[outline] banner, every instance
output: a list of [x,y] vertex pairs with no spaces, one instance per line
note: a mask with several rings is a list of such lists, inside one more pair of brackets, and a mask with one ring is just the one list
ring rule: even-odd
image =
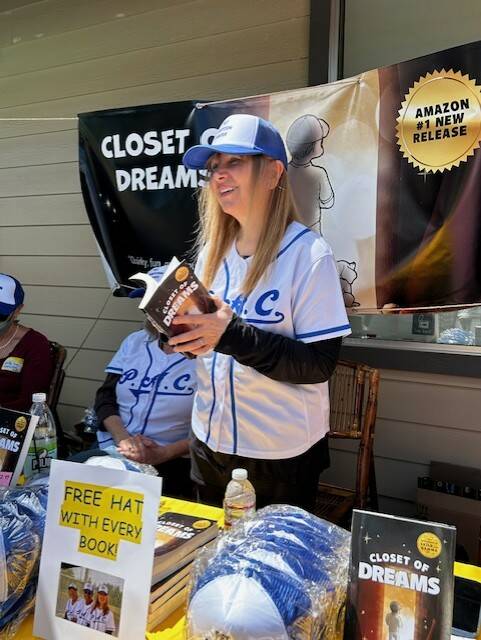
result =
[[[272,121],[284,137],[289,156],[289,176],[302,222],[323,235],[334,250],[347,308],[351,313],[382,310],[421,310],[481,304],[481,185],[480,176],[481,106],[481,42],[465,45],[325,85],[236,100],[203,104],[181,103],[89,114],[80,117],[82,187],[96,236],[115,275],[123,285],[128,274],[163,260],[191,246],[195,227],[194,189],[203,185],[201,172],[174,171],[162,179],[165,164],[180,165],[181,149],[201,141],[209,141],[224,118],[233,113],[252,113]],[[172,155],[166,156],[160,141],[166,131],[173,132]],[[116,223],[104,203],[105,197],[116,204]],[[102,197],[93,196],[89,183],[101,184]],[[157,167],[154,180],[148,170],[154,156]],[[110,224],[118,233],[105,236]]]
[[137,271],[147,271],[170,260],[173,255],[183,257],[192,247],[197,216],[194,192],[198,185],[198,172],[186,169],[181,162],[184,151],[195,142],[191,135],[190,122],[195,102],[188,101],[169,104],[145,106],[79,114],[79,160],[81,187],[87,211],[96,239],[116,281],[124,287],[133,288],[127,278]]

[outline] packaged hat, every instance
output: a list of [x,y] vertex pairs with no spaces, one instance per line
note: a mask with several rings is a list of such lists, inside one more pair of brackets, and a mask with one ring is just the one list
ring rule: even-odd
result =
[[254,638],[312,640],[322,637],[338,640],[343,638],[342,609],[345,601],[349,559],[350,539],[349,533],[298,508],[285,505],[273,505],[260,510],[254,517],[241,521],[217,541],[215,546],[201,553],[194,564],[187,616],[187,639],[192,640],[219,637],[235,640],[250,640]]

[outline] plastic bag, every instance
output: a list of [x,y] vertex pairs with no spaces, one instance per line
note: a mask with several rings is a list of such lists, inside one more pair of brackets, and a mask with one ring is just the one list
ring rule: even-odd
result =
[[250,640],[254,638],[310,640],[323,637],[331,639],[342,638],[350,546],[350,533],[299,508],[285,505],[273,505],[258,511],[254,517],[241,521],[218,539],[215,545],[200,554],[193,568],[189,597],[186,632],[188,640],[221,638],[225,640]]
[[[114,467],[117,468],[122,468],[129,471],[139,472],[148,475],[155,476],[159,475],[154,466],[147,464],[136,462],[128,459],[118,452],[116,446],[108,446],[104,451],[112,458],[117,461],[122,463],[122,467]],[[93,457],[86,461],[87,463],[91,460],[96,460],[95,464],[108,466],[108,456],[99,456],[97,457]],[[107,461],[104,459],[107,458]]]
[[12,640],[24,618],[33,611],[42,539],[45,523],[48,487],[46,480],[22,487],[0,490],[0,639]]

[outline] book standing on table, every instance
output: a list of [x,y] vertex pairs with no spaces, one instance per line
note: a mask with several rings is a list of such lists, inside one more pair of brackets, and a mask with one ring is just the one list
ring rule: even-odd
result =
[[355,510],[353,515],[350,575],[344,640],[365,637],[374,640],[444,640],[450,637],[453,606],[453,571],[456,529],[448,525],[413,520],[382,514]]

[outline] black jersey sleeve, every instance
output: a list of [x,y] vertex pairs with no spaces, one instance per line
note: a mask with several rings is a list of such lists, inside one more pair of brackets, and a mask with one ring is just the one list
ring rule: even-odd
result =
[[117,383],[120,378],[119,374],[108,373],[101,387],[97,390],[94,405],[94,409],[97,416],[99,426],[99,430],[104,431],[106,430],[103,425],[103,421],[110,416],[115,415],[120,415],[116,394],[116,387]]
[[339,337],[307,343],[263,330],[247,323],[234,314],[232,319],[214,350],[234,357],[241,364],[251,367],[270,378],[278,381],[296,384],[312,384],[327,381],[334,371],[339,355],[342,339]]

